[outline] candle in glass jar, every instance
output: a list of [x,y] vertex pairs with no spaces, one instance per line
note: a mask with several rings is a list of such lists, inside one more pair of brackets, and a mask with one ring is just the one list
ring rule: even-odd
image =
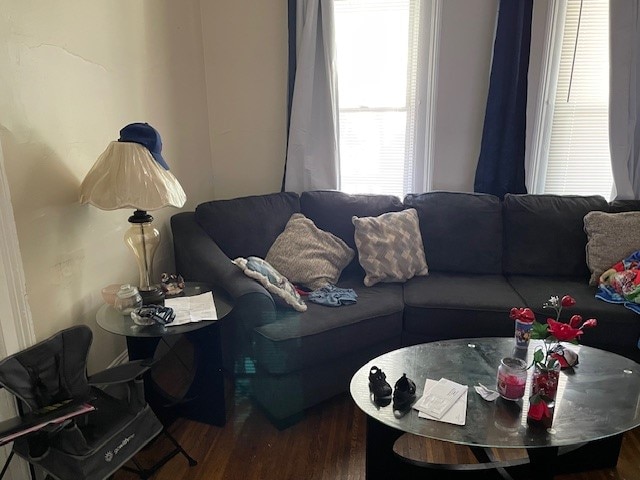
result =
[[501,360],[497,375],[497,390],[501,397],[508,400],[518,400],[524,396],[527,376],[526,367],[526,363],[522,360],[517,358],[507,357]]

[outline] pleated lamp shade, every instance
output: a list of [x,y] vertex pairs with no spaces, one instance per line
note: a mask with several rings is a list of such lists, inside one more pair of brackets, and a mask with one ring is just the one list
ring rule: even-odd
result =
[[131,225],[124,235],[124,241],[135,255],[139,271],[139,289],[144,301],[156,297],[155,279],[152,273],[153,257],[160,243],[160,232],[152,225],[153,217],[146,212],[168,206],[181,207],[186,203],[186,194],[173,174],[158,163],[146,147],[138,143],[117,141],[112,141],[101,155],[86,176],[81,185],[80,200],[82,204],[89,203],[100,209],[109,210],[128,208],[135,209],[134,213],[128,220]]
[[165,169],[157,163],[147,148],[137,143],[112,141],[101,155],[86,176],[81,185],[80,192],[80,201],[83,205],[87,203],[104,210],[112,210],[124,208],[132,208],[145,211],[156,210],[167,206],[182,207],[186,201],[186,195],[178,181],[170,171]]

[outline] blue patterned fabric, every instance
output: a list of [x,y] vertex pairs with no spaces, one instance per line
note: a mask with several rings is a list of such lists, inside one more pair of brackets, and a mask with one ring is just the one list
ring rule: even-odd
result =
[[[605,302],[620,304],[640,315],[640,303],[638,303],[639,298],[637,294],[638,288],[636,279],[638,276],[640,261],[640,251],[636,251],[615,265],[608,271],[604,273],[601,277],[595,297]],[[626,272],[632,274],[626,281],[627,285],[622,285],[620,281],[615,280],[616,273],[622,275]],[[614,272],[612,277],[608,274]]]
[[334,285],[329,284],[319,289],[315,290],[308,295],[308,300],[311,302],[327,306],[337,307],[339,306],[355,304],[357,301],[357,295],[353,289],[346,289],[337,287]]

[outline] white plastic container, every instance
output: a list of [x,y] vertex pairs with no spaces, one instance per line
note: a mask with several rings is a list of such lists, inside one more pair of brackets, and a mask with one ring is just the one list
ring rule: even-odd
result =
[[122,315],[129,315],[135,309],[142,306],[143,302],[142,298],[137,288],[128,284],[123,284],[120,288],[116,295],[114,306]]

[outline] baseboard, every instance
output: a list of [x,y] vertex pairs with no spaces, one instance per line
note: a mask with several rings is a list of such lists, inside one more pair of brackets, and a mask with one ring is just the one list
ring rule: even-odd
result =
[[127,350],[125,350],[119,354],[108,366],[108,368],[111,368],[125,363],[129,361],[128,354]]

